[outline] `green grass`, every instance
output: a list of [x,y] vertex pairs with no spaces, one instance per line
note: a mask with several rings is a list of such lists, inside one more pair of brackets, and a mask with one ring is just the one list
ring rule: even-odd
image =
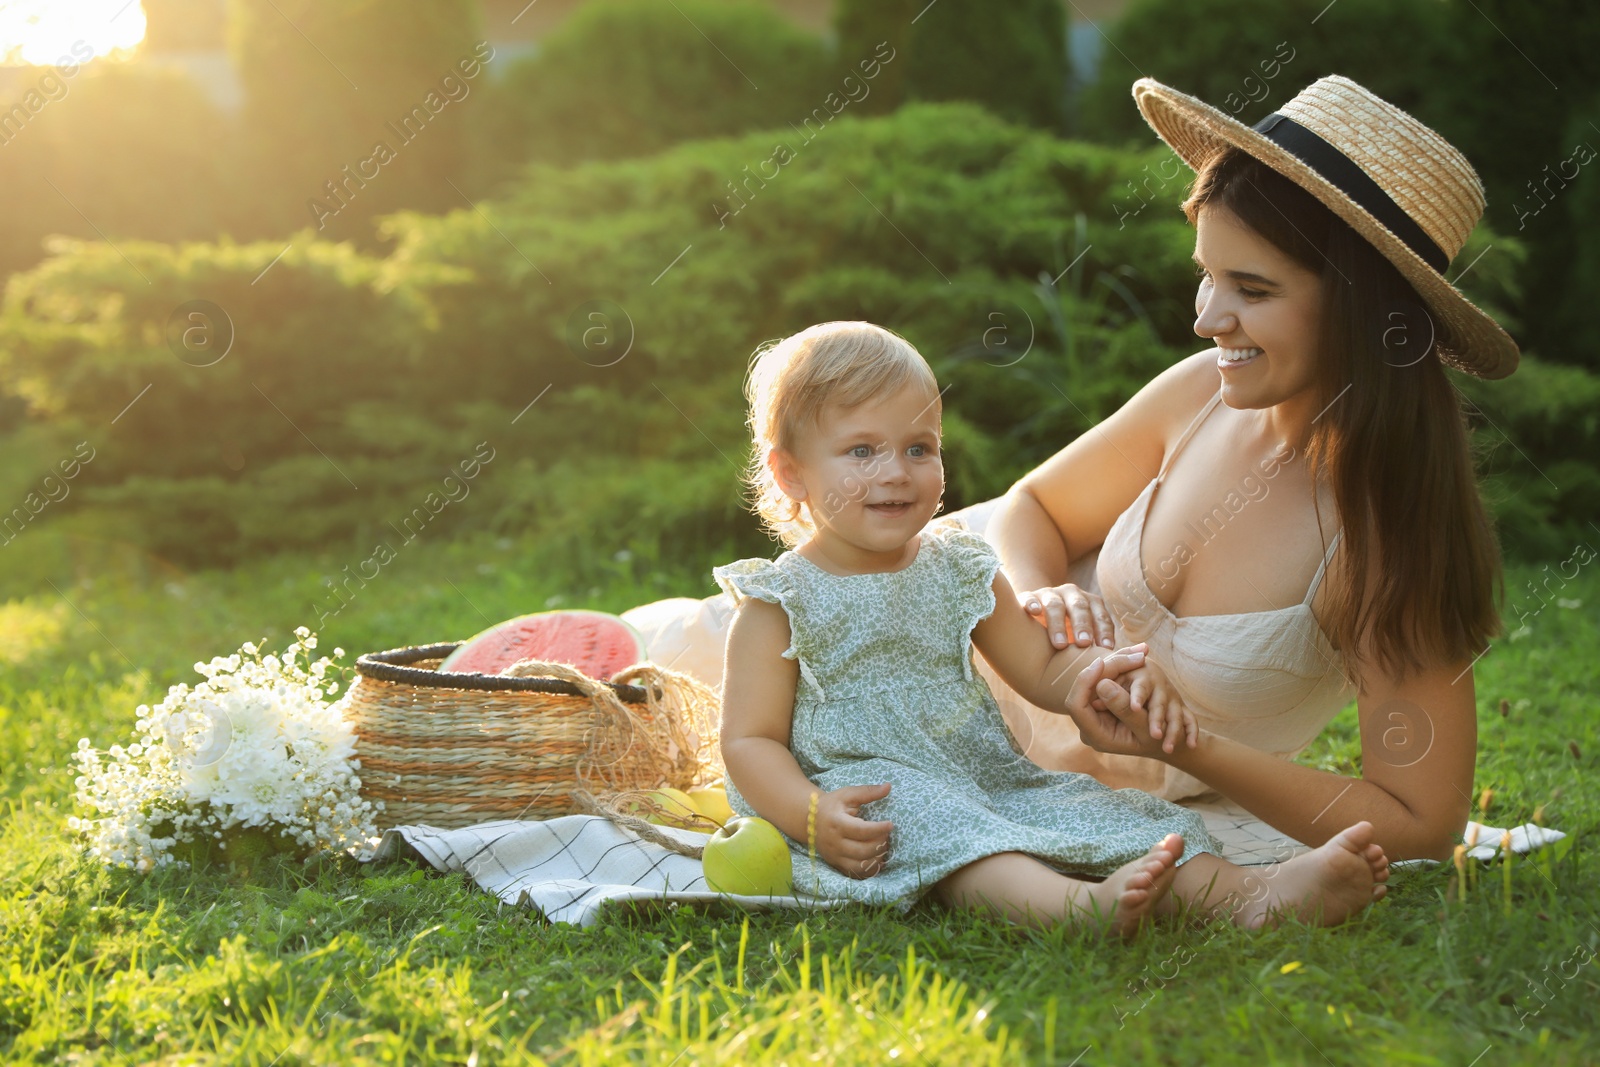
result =
[[[1106,945],[1069,931],[1031,932],[922,905],[906,916],[863,908],[807,914],[644,908],[581,931],[503,906],[463,878],[400,865],[268,863],[254,872],[164,870],[143,878],[86,861],[64,832],[73,786],[68,754],[81,736],[102,747],[127,738],[136,704],[155,702],[198,661],[264,637],[275,651],[330,598],[320,580],[365,554],[273,558],[229,573],[187,574],[113,543],[68,539],[44,527],[16,539],[0,587],[0,749],[6,817],[0,875],[0,1058],[7,1062],[315,1062],[786,1063],[1237,1063],[1592,1064],[1600,966],[1582,962],[1600,949],[1600,885],[1588,844],[1600,828],[1594,693],[1600,690],[1600,578],[1591,567],[1477,665],[1481,746],[1476,787],[1494,790],[1486,821],[1505,826],[1541,818],[1577,836],[1571,848],[1513,864],[1508,897],[1499,865],[1483,868],[1462,888],[1450,866],[1396,873],[1389,897],[1353,924],[1330,932],[1293,925],[1254,935],[1223,926],[1163,927],[1131,945]],[[602,584],[570,589],[533,545],[505,540],[417,540],[320,630],[319,654],[460,638],[504,617],[558,603],[616,611],[658,596],[711,594],[708,559],[666,574],[620,559]],[[1349,774],[1359,765],[1354,713],[1347,709],[1303,759]],[[1526,604],[1537,566],[1508,575],[1513,604]]]

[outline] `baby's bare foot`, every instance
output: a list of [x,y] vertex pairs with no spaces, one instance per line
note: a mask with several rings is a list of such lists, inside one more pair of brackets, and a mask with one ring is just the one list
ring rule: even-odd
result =
[[1252,877],[1261,879],[1251,893],[1254,899],[1235,912],[1234,921],[1240,926],[1251,929],[1278,925],[1289,914],[1304,922],[1327,926],[1339,924],[1385,895],[1390,865],[1381,847],[1373,842],[1373,824],[1363,821],[1350,826],[1319,847]]
[[1122,866],[1100,883],[1089,886],[1080,908],[1089,912],[1081,918],[1093,922],[1096,907],[1106,934],[1125,938],[1135,935],[1170,889],[1176,872],[1175,862],[1184,850],[1184,839],[1178,834],[1170,834],[1141,857]]

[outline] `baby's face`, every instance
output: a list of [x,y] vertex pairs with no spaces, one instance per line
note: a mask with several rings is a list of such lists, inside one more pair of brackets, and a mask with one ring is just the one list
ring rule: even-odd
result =
[[817,535],[815,548],[833,556],[839,563],[870,570],[878,563],[894,569],[900,551],[936,513],[943,492],[944,477],[940,447],[940,397],[918,385],[908,385],[894,394],[846,409],[832,404],[823,409],[818,426],[804,436],[794,464]]

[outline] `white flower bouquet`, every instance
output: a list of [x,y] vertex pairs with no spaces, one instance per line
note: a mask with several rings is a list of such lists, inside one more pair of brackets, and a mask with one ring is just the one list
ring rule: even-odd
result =
[[[265,853],[284,852],[305,856],[321,850],[347,850],[368,859],[377,839],[372,802],[361,799],[354,731],[344,715],[344,703],[331,700],[340,683],[323,679],[332,660],[326,657],[309,664],[309,651],[316,649],[316,636],[303,626],[295,629],[296,641],[280,658],[246,642],[236,654],[193,665],[207,680],[197,686],[174,685],[158,706],[139,705],[135,742],[100,753],[82,738],[74,755],[81,773],[76,779],[78,804],[93,815],[68,819],[70,828],[86,837],[91,854],[108,863],[144,872],[169,864],[229,860],[250,863]],[[295,662],[304,653],[309,667]]]

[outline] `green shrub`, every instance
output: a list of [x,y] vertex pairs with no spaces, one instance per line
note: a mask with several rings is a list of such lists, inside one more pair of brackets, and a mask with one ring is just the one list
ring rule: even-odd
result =
[[[1118,217],[1107,205],[1163,155],[1058,140],[1002,121],[973,104],[911,104],[884,118],[837,117],[806,141],[789,130],[682,145],[650,159],[531,169],[502,199],[440,216],[401,212],[381,224],[396,250],[382,261],[302,233],[279,260],[277,243],[166,246],[62,243],[55,258],[13,281],[0,327],[0,370],[54,427],[88,435],[101,451],[70,503],[116,514],[123,528],[171,558],[209,561],[303,545],[334,546],[354,559],[463,526],[513,535],[533,531],[584,573],[620,549],[665,559],[723,544],[743,553],[764,550],[756,525],[741,509],[738,476],[747,448],[741,380],[757,345],[822,320],[865,317],[901,332],[925,353],[944,384],[950,439],[947,508],[983,500],[1100,420],[1171,362],[1205,346],[1192,334],[1192,232],[1174,209]],[[1592,498],[1594,377],[1529,361],[1525,373],[1471,395],[1516,448],[1491,450],[1489,473],[1521,493],[1500,503],[1517,545],[1534,546],[1522,530],[1600,516]],[[236,327],[236,351],[209,367],[178,358],[169,339],[174,308],[198,296],[226,309]],[[1486,307],[1513,299],[1517,242],[1483,230],[1473,239],[1505,247],[1466,279]],[[405,524],[481,442],[496,452],[460,497]],[[773,153],[779,143],[788,161],[736,208],[722,200],[728,179]],[[1557,491],[1530,490],[1521,459],[1555,479]]]
[[1600,473],[1594,458],[1600,455],[1600,376],[1580,368],[1547,362],[1525,354],[1516,373],[1505,379],[1487,382],[1462,376],[1458,379],[1476,414],[1475,442],[1480,451],[1485,495],[1497,517],[1503,548],[1508,557],[1534,561],[1568,557],[1576,543],[1595,544],[1595,524],[1600,518]]
[[1600,94],[1590,94],[1589,105],[1574,110],[1560,144],[1565,148],[1543,162],[1537,178],[1550,181],[1550,201],[1544,205],[1524,188],[1512,206],[1536,214],[1527,224],[1529,231],[1548,214],[1552,225],[1548,245],[1554,246],[1546,259],[1547,273],[1529,279],[1528,317],[1542,326],[1542,331],[1558,348],[1551,356],[1600,372],[1600,329],[1593,317],[1594,295],[1600,291],[1600,252],[1592,238],[1600,231],[1600,134],[1590,122],[1600,114]]
[[[1447,38],[1461,38],[1476,64],[1456,67],[1451,75],[1471,69],[1472,77],[1441,75],[1434,82],[1431,107],[1422,114],[1441,117],[1441,130],[1461,149],[1481,176],[1487,195],[1486,217],[1499,232],[1517,235],[1530,250],[1522,272],[1524,299],[1517,309],[1526,326],[1518,341],[1547,358],[1600,371],[1600,326],[1588,312],[1595,290],[1577,283],[1573,268],[1592,256],[1595,152],[1600,151],[1594,57],[1600,45],[1600,7],[1582,0],[1556,0],[1530,5],[1507,0],[1474,0],[1448,5],[1455,18]],[[1585,192],[1569,183],[1575,169]],[[1484,90],[1482,71],[1492,89]],[[1587,143],[1587,153],[1574,152]]]
[[855,60],[875,54],[894,56],[871,99],[863,103],[862,113],[887,113],[907,100],[974,102],[1009,120],[1059,132],[1065,127],[1065,104],[1070,65],[1064,8],[1053,0],[1006,0],[1000,3],[977,0],[942,0],[934,5],[915,0],[841,0],[835,7],[833,21],[841,66],[848,71]]
[[[888,44],[887,53],[899,58],[907,54],[914,19],[922,5],[915,0],[839,0],[834,6],[833,23],[839,66],[844,73],[856,73],[858,64],[875,56],[881,45]],[[860,104],[860,114],[887,114],[905,102],[908,64],[891,60],[875,80],[874,92]]]
[[84,438],[98,450],[62,511],[96,504],[124,516],[134,537],[162,554],[194,562],[216,562],[289,545],[314,545],[336,533],[346,537],[419,497],[417,469],[442,468],[472,453],[471,429],[450,408],[433,408],[416,340],[426,327],[420,310],[404,294],[382,289],[379,262],[303,234],[286,253],[275,243],[165,246],[141,241],[108,245],[59,240],[46,263],[12,279],[0,332],[0,358],[9,381],[57,436],[57,452]]
[[[647,502],[662,539],[703,540],[755,528],[739,515],[736,471],[744,452],[741,376],[756,344],[824,318],[867,315],[905,332],[940,366],[965,379],[950,400],[980,433],[1005,433],[1011,468],[956,475],[950,507],[1019,470],[1063,438],[1061,424],[1018,437],[1011,411],[986,407],[989,396],[1027,404],[1030,388],[1014,369],[967,359],[1003,309],[1020,336],[1029,315],[1040,324],[1026,367],[1047,362],[1060,332],[1035,302],[1039,275],[1057,277],[1082,246],[1096,244],[1074,271],[1115,269],[1161,219],[1122,229],[1078,219],[1149,158],[1062,143],[1002,122],[973,105],[917,105],[885,119],[834,118],[806,141],[792,132],[686,145],[651,160],[536,169],[502,201],[437,217],[402,213],[384,223],[397,251],[382,262],[302,233],[275,264],[281,245],[60,245],[57,257],[14,281],[0,335],[7,370],[35,410],[64,429],[94,430],[138,398],[111,429],[85,500],[118,509],[136,534],[177,557],[208,558],[347,537],[358,546],[416,498],[417,469],[444,469],[482,439],[540,471],[586,470],[581,478],[485,475],[486,491],[458,511],[499,530],[546,524],[576,539],[634,533],[620,517],[643,506],[648,486],[709,487]],[[212,367],[191,367],[170,349],[169,320],[180,303],[210,299],[232,317],[237,349]],[[794,158],[733,215],[711,205],[733,177],[784,139]],[[1130,279],[1130,296],[1152,303],[1188,277],[1181,241]],[[632,338],[621,362],[582,346],[586,304],[613,300],[618,344]],[[635,479],[629,472],[644,463],[676,465],[681,477]],[[1147,330],[1143,368],[1173,357]],[[1078,321],[1069,336],[1087,339],[1095,325]]]

